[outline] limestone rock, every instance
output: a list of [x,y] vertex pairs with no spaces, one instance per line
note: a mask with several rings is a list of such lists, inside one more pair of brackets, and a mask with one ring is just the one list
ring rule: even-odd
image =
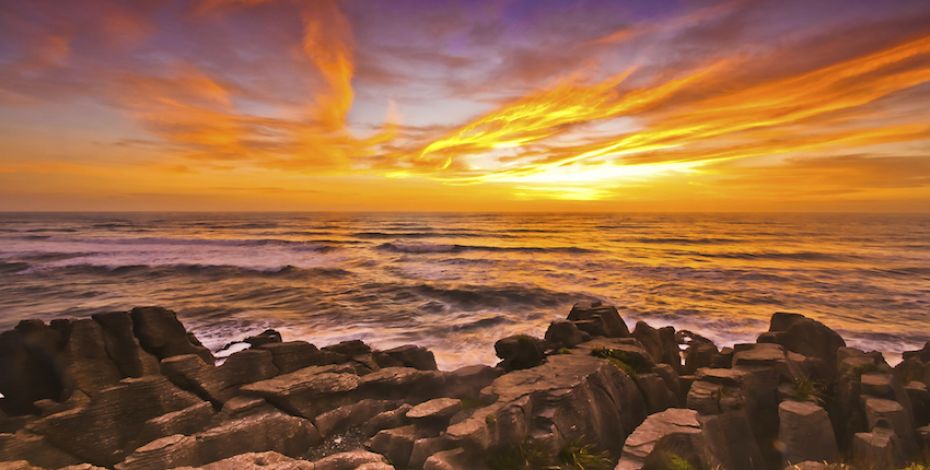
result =
[[403,426],[404,427],[383,430],[379,432],[368,442],[367,447],[372,450],[387,457],[391,464],[399,468],[407,468],[413,449],[413,445],[420,438],[425,437],[419,429],[413,425]]
[[389,367],[394,366],[409,367],[422,370],[438,370],[434,354],[427,349],[419,346],[411,345],[402,346],[382,351],[378,351],[373,354],[375,362],[381,367]]
[[465,366],[445,374],[447,395],[452,397],[463,398],[477,398],[481,390],[504,372],[501,369],[484,365],[475,365],[471,366]]
[[714,359],[719,352],[716,346],[712,342],[698,341],[693,341],[689,346],[685,353],[685,362],[682,370],[684,374],[694,374],[699,368],[708,367],[712,367]]
[[[316,470],[314,463],[304,460],[300,460],[294,459],[273,451],[266,452],[251,452],[238,455],[225,459],[198,467],[199,470]],[[181,467],[174,470],[196,470],[192,467]]]
[[779,439],[784,459],[787,464],[794,464],[809,460],[833,462],[838,458],[838,450],[832,426],[827,413],[823,408],[814,403],[787,400],[779,404]]
[[643,468],[647,458],[653,451],[657,442],[663,437],[673,434],[701,434],[702,431],[695,410],[673,408],[648,416],[644,422],[637,427],[627,439],[624,445],[622,455],[615,470],[637,470]]
[[465,448],[474,456],[482,450],[503,446],[518,445],[530,436],[553,439],[553,447],[558,448],[572,440],[590,439],[590,443],[617,456],[620,450],[620,443],[645,417],[645,406],[642,395],[630,377],[606,360],[598,358],[579,348],[576,353],[550,356],[547,362],[537,367],[516,371],[502,375],[481,392],[490,404],[473,410],[468,417],[449,426],[445,434]]
[[415,406],[406,413],[406,417],[416,423],[424,422],[431,423],[435,422],[442,423],[447,423],[450,418],[462,409],[462,401],[458,399],[448,398],[438,398],[421,403]]
[[571,321],[601,319],[607,337],[628,337],[630,334],[627,326],[619,314],[618,310],[614,306],[602,304],[598,301],[596,302],[581,302],[574,305],[567,318]]
[[316,416],[315,422],[321,435],[326,437],[345,429],[358,427],[384,412],[398,408],[399,402],[395,400],[362,399],[360,401],[342,406]]
[[654,361],[671,365],[677,371],[681,371],[681,354],[675,336],[674,328],[670,327],[665,327],[658,329],[652,327],[643,321],[638,321],[634,329],[633,335],[643,346],[646,351],[651,355]]
[[558,320],[551,322],[545,334],[544,338],[550,348],[555,349],[572,347],[591,338],[590,335],[579,330],[575,323],[565,320]]
[[136,470],[159,469],[186,466],[198,466],[218,461],[244,453],[273,451],[292,457],[303,455],[310,446],[319,442],[320,437],[315,428],[309,421],[277,412],[270,412],[246,417],[222,423],[212,428],[192,436],[175,435],[157,440],[137,449],[122,462],[116,465],[117,470]]
[[203,347],[194,343],[188,338],[187,331],[177,318],[176,312],[160,307],[137,307],[130,310],[135,335],[144,349],[160,359],[185,354],[196,354],[208,364],[214,364],[214,359],[210,351]]
[[761,452],[753,436],[753,429],[744,411],[735,410],[713,415],[700,417],[701,426],[710,451],[720,463],[722,468],[729,469],[754,470],[767,468]]
[[263,345],[259,348],[272,353],[272,359],[275,366],[282,374],[293,372],[300,369],[314,365],[323,365],[323,356],[317,347],[312,344],[302,341],[292,341],[288,342],[272,343]]
[[113,312],[92,315],[93,320],[99,324],[103,331],[107,353],[110,359],[114,361],[122,377],[138,377],[159,373],[159,366],[158,359],[142,349],[141,345],[134,335],[132,319],[128,312]]
[[312,418],[324,412],[352,402],[352,398],[349,393],[357,389],[360,383],[360,377],[352,373],[353,367],[346,365],[331,365],[329,366],[313,366],[265,380],[242,386],[239,392],[245,395],[261,397],[278,407],[290,413],[308,418]]
[[400,427],[409,424],[405,414],[413,407],[409,404],[403,404],[395,409],[382,412],[376,415],[362,425],[362,435],[367,437],[372,436],[381,430]]
[[79,463],[81,459],[54,446],[43,437],[28,431],[20,431],[14,434],[8,434],[0,433],[0,461],[27,461],[31,464],[39,467],[56,468]]
[[879,427],[868,433],[855,433],[852,443],[852,460],[854,467],[873,470],[893,470],[902,467],[904,463],[904,458],[893,430]]
[[314,462],[313,470],[388,470],[394,468],[387,463],[385,458],[381,455],[361,450],[346,452],[331,455]]
[[197,355],[178,355],[163,360],[162,365],[165,375],[182,388],[193,391],[202,398],[210,401],[219,407],[238,392],[239,386],[273,377],[279,373],[273,362],[273,356],[269,351],[260,349],[250,349],[235,353],[228,357],[224,363],[218,367],[204,363]]
[[524,369],[534,367],[542,363],[545,359],[545,347],[543,341],[537,338],[526,335],[515,335],[498,340],[494,346],[496,354],[502,360],[499,366],[508,371]]
[[146,376],[139,378],[125,378],[117,385],[103,389],[86,405],[47,416],[30,423],[27,428],[46,437],[51,444],[78,457],[83,461],[103,466],[110,466],[122,459],[126,452],[139,445],[140,434],[149,420],[202,403],[199,398],[178,388],[162,376]]
[[837,362],[837,349],[847,346],[840,335],[820,322],[799,314],[778,312],[771,317],[769,332],[760,337],[759,342],[771,342],[783,345],[786,349],[820,361],[819,373],[831,379],[835,373],[834,367]]
[[350,341],[345,341],[329,346],[323,347],[322,350],[342,354],[349,357],[363,355],[371,353],[371,348],[366,344],[360,340],[348,340]]
[[33,405],[35,401],[43,399],[63,400],[70,395],[64,374],[64,363],[60,353],[61,344],[64,340],[62,332],[40,322],[21,322],[15,329],[0,333],[0,392],[4,397],[0,402],[0,410],[9,415],[14,416],[38,413]]

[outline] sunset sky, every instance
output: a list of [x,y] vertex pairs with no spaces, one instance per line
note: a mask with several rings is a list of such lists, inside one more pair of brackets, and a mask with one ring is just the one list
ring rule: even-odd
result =
[[930,211],[930,3],[926,0],[593,1],[507,0],[478,1],[406,0],[8,0],[0,3],[0,210],[453,210],[740,211]]

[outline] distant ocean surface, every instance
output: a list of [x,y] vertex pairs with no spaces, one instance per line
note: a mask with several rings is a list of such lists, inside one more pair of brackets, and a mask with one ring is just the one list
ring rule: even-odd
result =
[[774,311],[794,311],[817,318],[840,332],[853,346],[884,351],[892,362],[901,350],[916,349],[930,338],[930,216],[792,215],[429,214],[332,214],[328,213],[264,214],[125,213],[91,214],[0,213],[0,329],[7,330],[24,318],[54,319],[156,304],[176,310],[186,325],[211,349],[267,328],[279,329],[287,340],[304,339],[320,346],[356,337],[383,348],[414,342],[433,349],[442,369],[478,362],[494,363],[494,340],[518,332],[541,336],[550,320],[564,317],[575,301],[598,298],[616,305],[631,328],[636,320],[695,331],[722,344],[755,340]]

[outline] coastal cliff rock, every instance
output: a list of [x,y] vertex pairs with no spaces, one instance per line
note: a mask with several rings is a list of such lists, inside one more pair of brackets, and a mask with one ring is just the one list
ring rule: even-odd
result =
[[438,371],[433,353],[414,344],[380,351],[357,339],[319,348],[304,341],[285,341],[273,329],[237,342],[249,348],[230,355],[220,365],[169,309],[145,307],[78,320],[24,321],[0,337],[0,468],[116,468],[122,470],[176,468],[250,468],[327,470],[568,468],[764,470],[786,468],[822,468],[830,462],[849,462],[856,469],[895,469],[930,458],[930,346],[904,354],[902,363],[892,369],[881,354],[853,349],[824,324],[797,314],[776,313],[758,342],[722,348],[693,333],[637,322],[632,334],[614,306],[584,302],[574,306],[566,319],[552,322],[543,339],[522,335],[503,338],[494,346],[501,364],[468,366],[452,371]]

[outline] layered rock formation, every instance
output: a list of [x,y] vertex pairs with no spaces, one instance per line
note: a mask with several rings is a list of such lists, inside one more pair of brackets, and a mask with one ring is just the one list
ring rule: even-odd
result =
[[412,345],[379,352],[356,340],[320,348],[302,341],[284,341],[273,329],[241,341],[250,348],[232,354],[219,364],[169,309],[147,307],[75,320],[24,321],[0,338],[0,468],[114,468],[122,470],[175,468],[361,469],[719,469],[827,468],[828,463],[843,463],[843,468],[894,469],[930,458],[930,347],[904,354],[903,362],[892,369],[880,354],[848,348],[840,336],[824,324],[797,314],[777,313],[757,342],[722,349],[696,334],[638,322],[631,332],[615,307],[596,303],[576,304],[566,319],[553,322],[542,339],[521,335],[501,339],[494,347],[501,361],[496,367],[471,366],[452,371],[438,371],[431,351]]

